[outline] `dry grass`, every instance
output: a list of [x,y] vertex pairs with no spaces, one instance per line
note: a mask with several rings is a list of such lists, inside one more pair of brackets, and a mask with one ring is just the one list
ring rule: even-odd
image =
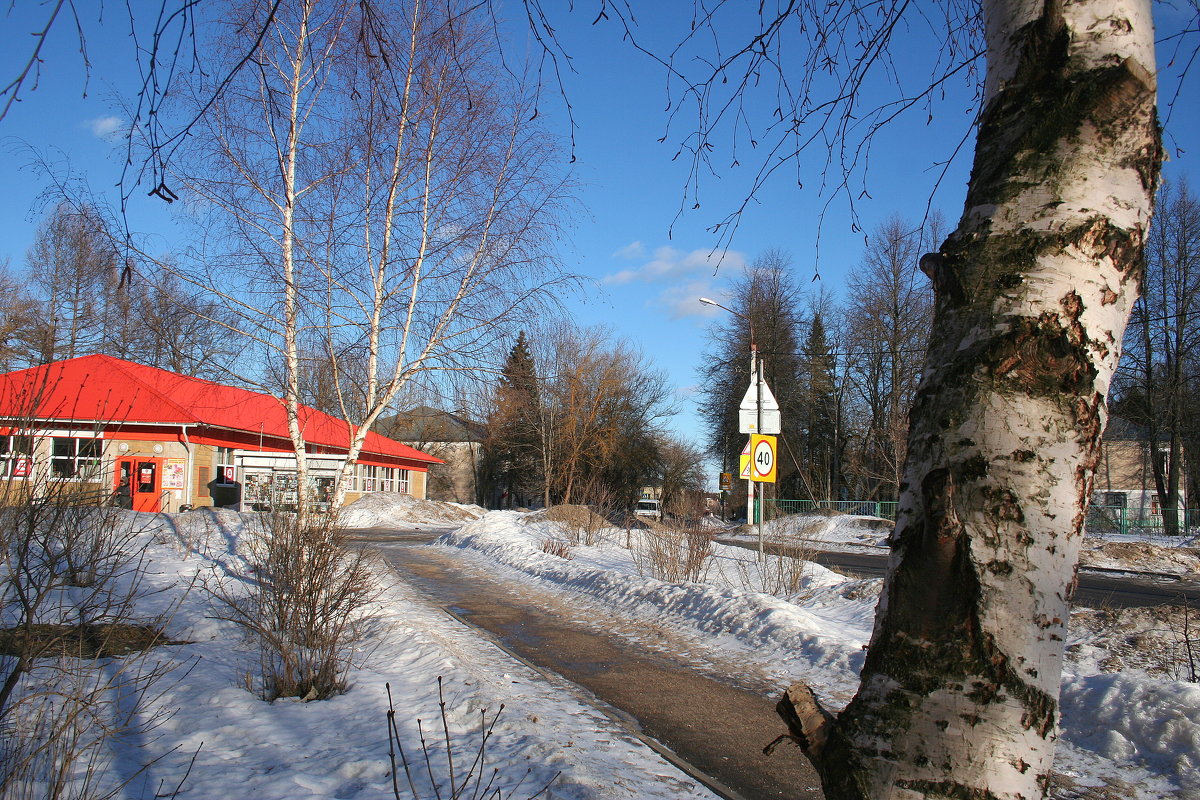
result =
[[569,544],[563,540],[548,538],[542,542],[542,550],[546,553],[563,559],[570,560],[572,556]]
[[50,624],[44,623],[20,627],[0,629],[0,655],[18,657],[23,653],[37,652],[40,657],[69,657],[91,659],[115,657],[143,651],[160,644],[173,643],[166,639],[162,628],[156,625],[125,623],[110,623],[83,625]]
[[685,528],[674,528],[658,525],[631,535],[633,561],[639,573],[668,582],[700,582],[707,573],[708,562],[712,555],[712,533],[697,526]]
[[1174,680],[1197,681],[1200,677],[1200,612],[1185,603],[1148,608],[1092,608],[1080,607],[1073,610],[1070,621],[1070,635],[1074,642],[1066,647],[1067,661],[1078,662],[1084,659],[1094,659],[1097,669],[1108,673],[1136,670]]

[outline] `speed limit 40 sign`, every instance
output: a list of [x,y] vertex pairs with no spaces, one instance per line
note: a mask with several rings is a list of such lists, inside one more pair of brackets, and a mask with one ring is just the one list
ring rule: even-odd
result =
[[777,468],[776,445],[777,437],[769,435],[760,435],[756,434],[751,436],[751,479],[758,482],[775,483],[777,478]]

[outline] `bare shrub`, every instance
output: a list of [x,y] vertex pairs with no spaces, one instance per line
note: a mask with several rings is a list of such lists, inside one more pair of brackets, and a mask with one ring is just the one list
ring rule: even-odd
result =
[[[461,800],[465,798],[495,798],[499,800],[511,800],[532,773],[532,767],[527,767],[513,786],[498,785],[503,780],[500,768],[492,767],[489,774],[487,762],[487,747],[504,708],[503,704],[489,719],[487,708],[479,711],[478,739],[476,744],[470,744],[472,735],[452,728],[447,709],[442,678],[437,679],[440,723],[442,736],[439,743],[427,739],[422,720],[418,718],[416,724],[422,749],[420,763],[410,762],[396,719],[390,684],[385,684],[388,695],[387,725],[393,794],[397,800],[402,798],[399,776],[402,769],[405,778],[408,796],[414,800],[429,796],[442,800]],[[560,773],[556,774],[539,789],[522,797],[532,800],[546,794]],[[428,780],[429,792],[422,793],[419,787],[425,784],[425,776]],[[455,748],[455,740],[460,737],[467,742]]]
[[563,540],[548,538],[543,541],[542,548],[543,552],[560,558],[570,560],[572,556],[569,544]]
[[257,674],[247,676],[247,684],[268,702],[283,697],[298,697],[307,701],[329,698],[345,691],[345,675],[350,667],[354,643],[360,640],[371,617],[366,611],[381,590],[368,552],[347,548],[347,535],[334,514],[311,512],[301,515],[276,512],[264,515],[262,536],[250,538],[247,558],[251,574],[239,577],[252,585],[248,593],[241,591],[240,584],[224,579],[212,579],[206,587],[222,606],[217,615],[241,626],[257,645],[259,660]]
[[631,533],[633,561],[640,575],[646,575],[668,582],[699,582],[707,572],[707,565],[712,553],[712,534],[698,526],[682,528],[673,528],[662,525],[656,525],[643,531]]
[[612,490],[596,479],[588,483],[583,494],[585,504],[591,513],[585,517],[580,533],[584,544],[588,546],[595,546],[601,543],[604,532],[613,529],[612,520],[618,516],[619,503]]
[[804,578],[810,571],[811,556],[807,553],[802,552],[789,555],[768,555],[764,558],[756,558],[752,560],[739,560],[736,564],[741,587],[747,591],[760,592],[784,599],[797,595],[803,588]]
[[612,525],[608,520],[587,506],[569,504],[552,506],[542,513],[545,520],[560,523],[565,528],[568,538],[568,542],[572,545],[584,544],[590,546],[600,543],[600,532]]
[[135,602],[143,596],[147,542],[134,528],[133,515],[101,505],[104,493],[80,491],[81,483],[57,479],[46,470],[34,470],[27,476],[9,479],[3,489],[8,505],[0,509],[0,799],[15,800],[34,798],[115,797],[134,776],[119,780],[112,777],[109,742],[121,736],[145,733],[157,720],[142,716],[144,694],[171,669],[150,663],[143,656],[147,649],[162,642],[167,615],[142,620],[135,617]]
[[1195,629],[1200,625],[1196,618],[1196,612],[1188,602],[1186,598],[1181,598],[1179,625],[1172,628],[1177,642],[1177,647],[1179,667],[1177,672],[1185,679],[1191,682],[1200,682],[1200,636]]

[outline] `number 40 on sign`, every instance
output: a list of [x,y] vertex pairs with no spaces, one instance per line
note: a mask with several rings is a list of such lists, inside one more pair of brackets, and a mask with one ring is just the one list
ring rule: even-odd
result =
[[775,483],[777,478],[776,437],[771,435],[760,435],[756,434],[751,436],[750,448],[751,454],[751,479],[758,482]]

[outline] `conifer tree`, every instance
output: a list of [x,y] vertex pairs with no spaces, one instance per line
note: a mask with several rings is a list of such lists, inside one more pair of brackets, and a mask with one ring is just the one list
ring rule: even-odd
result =
[[800,407],[804,438],[802,443],[805,489],[813,500],[837,499],[840,495],[841,450],[844,427],[841,423],[841,411],[837,396],[836,372],[834,358],[830,350],[821,312],[814,313],[804,348],[802,365],[805,402]]
[[542,479],[540,468],[538,423],[540,406],[537,370],[525,332],[521,331],[506,361],[496,390],[494,408],[487,422],[484,446],[484,480],[490,497],[482,498],[490,504],[503,507],[526,506],[537,495]]

